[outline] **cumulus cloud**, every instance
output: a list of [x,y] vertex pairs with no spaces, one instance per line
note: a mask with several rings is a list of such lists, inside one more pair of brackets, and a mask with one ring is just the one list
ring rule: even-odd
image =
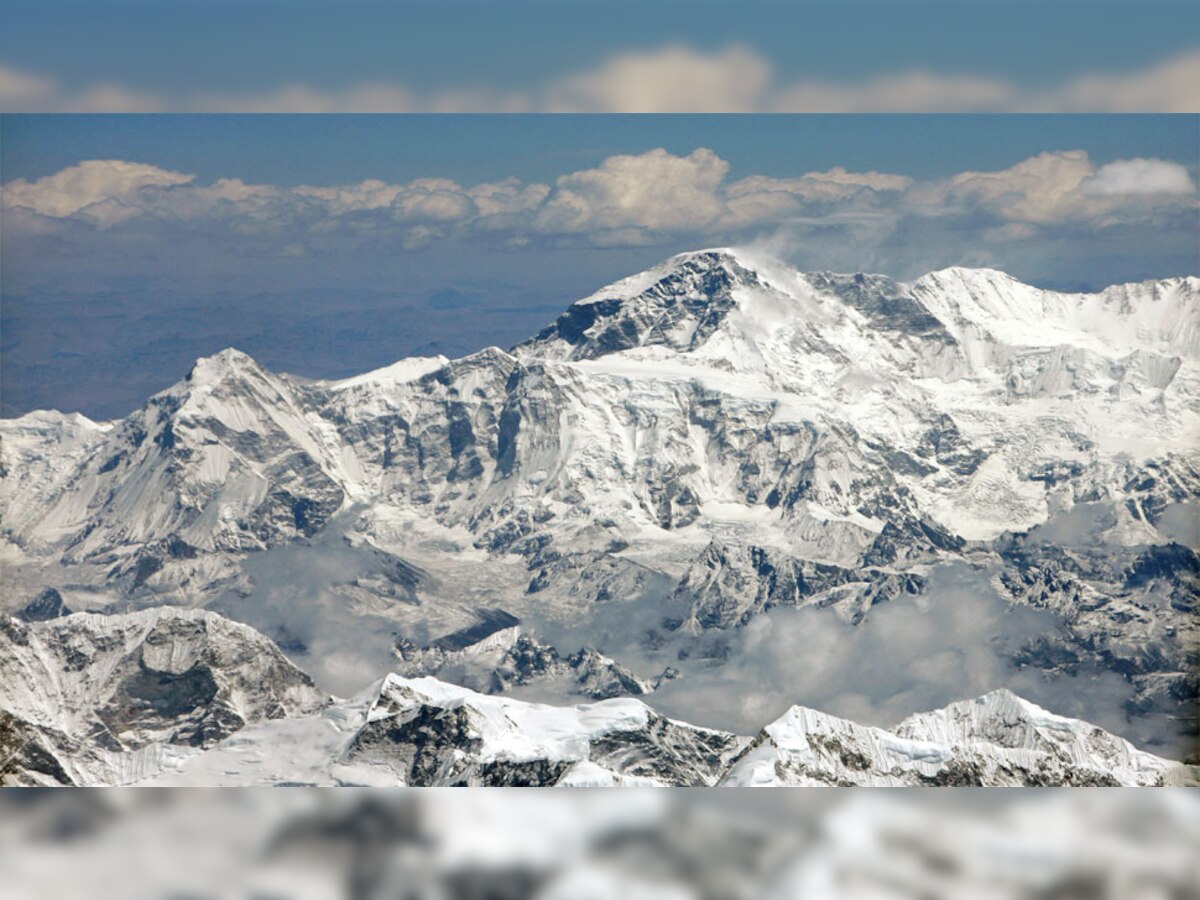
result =
[[37,180],[10,182],[2,187],[6,251],[30,278],[50,279],[122,268],[172,274],[203,259],[346,261],[377,264],[434,248],[447,254],[654,249],[655,256],[713,245],[758,245],[804,270],[875,271],[904,279],[950,265],[996,267],[1037,283],[1096,286],[1147,277],[1147,273],[1194,271],[1197,194],[1166,191],[1182,187],[1178,164],[1163,160],[1116,161],[1099,166],[1080,150],[1041,154],[1001,170],[964,172],[938,180],[919,180],[895,173],[834,168],[785,176],[750,175],[731,180],[729,163],[710,150],[699,148],[684,155],[661,150],[618,155],[544,183],[511,178],[473,184],[436,176],[395,183],[373,178],[352,184],[279,186],[226,178],[204,184],[190,175],[136,162],[90,161]]
[[0,108],[5,111],[82,112],[154,111],[262,112],[734,112],[1200,112],[1200,51],[1192,51],[1159,61],[1142,70],[1117,74],[1081,72],[1056,84],[1031,87],[975,73],[904,69],[860,80],[779,79],[770,60],[752,48],[736,45],[709,51],[673,44],[646,51],[617,53],[590,69],[564,73],[531,88],[478,85],[421,89],[401,83],[372,81],[335,89],[293,82],[268,91],[216,91],[200,88],[191,94],[171,96],[118,84],[94,84],[73,93],[41,74],[0,66]]
[[1156,63],[1140,71],[1117,74],[1082,73],[1059,84],[1030,88],[1001,79],[965,73],[949,74],[923,70],[896,72],[858,82],[799,81],[782,87],[762,98],[761,105],[779,112],[1147,112],[1182,113],[1200,111],[1200,51],[1191,51]]
[[1042,99],[1040,105],[1030,106],[1031,111],[1130,112],[1197,113],[1200,109],[1200,51],[1192,51],[1162,61],[1142,71],[1118,75],[1092,74],[1080,76]]
[[1109,196],[1139,194],[1191,194],[1195,192],[1195,186],[1186,168],[1178,163],[1156,159],[1140,159],[1120,160],[1103,166],[1081,183],[1081,189],[1084,194],[1095,196]]
[[134,161],[89,160],[37,180],[18,179],[2,186],[9,233],[20,236],[103,231],[114,236],[136,232],[144,242],[167,238],[173,229],[237,241],[239,252],[278,256],[282,246],[296,256],[309,241],[327,248],[329,240],[368,241],[401,249],[415,249],[435,240],[478,240],[514,247],[543,243],[604,247],[657,245],[677,239],[700,243],[745,242],[779,228],[821,245],[853,245],[858,267],[915,221],[928,232],[935,224],[986,247],[1033,240],[1049,230],[1069,228],[1080,234],[1121,226],[1154,225],[1172,213],[1194,214],[1196,202],[1191,176],[1180,163],[1156,159],[1117,160],[1098,167],[1083,150],[1044,153],[999,171],[966,171],[943,179],[922,182],[901,174],[833,168],[785,177],[753,175],[730,181],[728,162],[704,147],[680,156],[661,149],[611,156],[595,166],[562,175],[549,184],[509,178],[474,185],[434,176],[394,184],[375,178],[349,185],[279,187],[226,178],[203,185],[192,175]]
[[[117,160],[94,160],[83,162],[32,182],[20,178],[3,185],[5,205],[25,207],[49,217],[67,217],[98,204],[103,204],[111,210],[115,206],[137,206],[140,193],[147,189],[192,183],[194,176],[162,169],[151,165]],[[99,214],[100,221],[107,221],[110,214]]]
[[905,176],[875,172],[855,173],[836,167],[825,172],[812,172],[793,178],[779,178],[763,176],[748,176],[728,186],[726,194],[731,222],[749,225],[775,220],[839,211],[845,214],[853,211],[880,207],[895,202],[899,194],[913,185],[913,180]]
[[675,156],[660,148],[640,155],[620,155],[607,158],[599,166],[560,177],[539,212],[533,224],[538,231],[554,233],[630,228],[701,231],[715,223],[726,209],[719,193],[730,166],[710,150],[701,147],[685,157]]
[[56,94],[56,85],[52,80],[37,74],[22,71],[0,63],[0,106],[7,110],[21,110],[37,108],[48,104],[55,105],[60,101]]
[[1164,210],[1195,210],[1194,190],[1188,170],[1177,162],[1157,159],[1118,160],[1099,167],[1082,150],[1042,153],[1000,171],[964,171],[946,179],[916,186],[906,195],[906,210],[923,217],[990,216],[996,220],[987,234],[994,238],[1026,239],[1035,235],[1039,227],[1103,228],[1151,221]]
[[773,78],[770,63],[749,48],[735,45],[712,53],[703,53],[679,44],[652,51],[618,54],[591,71],[566,76],[546,90],[545,107],[552,111],[592,112],[605,111],[633,113],[735,111],[760,108]]
[[1086,215],[1091,201],[1080,189],[1082,182],[1096,171],[1083,150],[1054,153],[1043,153],[1003,170],[995,171],[967,171],[940,182],[929,185],[915,193],[915,208],[927,213],[940,214],[947,209],[985,209],[1006,220],[1031,223],[1047,223]]

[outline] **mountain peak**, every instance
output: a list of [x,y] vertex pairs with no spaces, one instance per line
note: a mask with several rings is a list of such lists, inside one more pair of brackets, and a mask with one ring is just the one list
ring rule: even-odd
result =
[[189,386],[195,387],[214,384],[224,380],[233,375],[251,372],[256,373],[261,372],[261,368],[255,360],[247,354],[230,346],[210,356],[197,358],[186,379]]
[[640,273],[621,279],[578,301],[574,305],[586,305],[618,299],[625,300],[635,299],[657,285],[677,279],[695,278],[705,276],[735,280],[758,281],[754,265],[746,258],[745,253],[726,246],[679,253]]
[[674,255],[662,263],[659,268],[668,269],[690,264],[714,266],[723,265],[735,265],[743,267],[749,267],[748,263],[740,251],[731,247],[712,247],[691,251],[687,251]]
[[931,271],[920,277],[916,281],[943,279],[941,280],[955,279],[965,283],[984,281],[997,281],[1011,283],[1022,283],[1019,279],[1001,270],[989,267],[972,267],[957,265]]
[[764,285],[756,271],[746,266],[738,254],[726,247],[680,254],[638,275],[622,279],[573,304],[550,326],[515,349],[516,354],[567,360],[591,359],[639,346],[664,345],[677,350],[688,350],[706,341],[736,304],[734,291]]

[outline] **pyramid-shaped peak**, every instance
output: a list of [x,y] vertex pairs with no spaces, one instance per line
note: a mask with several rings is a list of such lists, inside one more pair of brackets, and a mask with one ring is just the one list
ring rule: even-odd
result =
[[616,300],[634,300],[646,293],[657,290],[681,293],[694,288],[712,291],[721,286],[736,283],[757,283],[761,280],[757,268],[768,261],[766,257],[754,261],[746,251],[725,247],[717,247],[677,254],[644,271],[612,282],[594,293],[576,302],[575,306],[609,302]]
[[1034,704],[1007,688],[997,688],[976,697],[952,702],[938,709],[915,715],[920,716],[951,714],[968,716],[981,720],[987,720],[999,717],[1011,719],[1015,716],[1025,719],[1034,718],[1063,718]]
[[1005,704],[1033,705],[1008,688],[997,688],[969,701],[959,701],[961,702],[987,706],[995,706]]
[[[1052,713],[1006,689],[997,689],[975,698],[951,703],[939,709],[909,716],[893,730],[902,737],[953,743],[968,743],[982,740],[1002,746],[1041,746],[1045,739],[1043,734],[1070,734],[1092,732],[1093,727],[1084,722]],[[1116,737],[1106,736],[1109,741],[1120,741]]]
[[793,267],[767,254],[742,248],[724,247],[716,247],[685,252],[671,257],[648,272],[668,279],[673,275],[690,272],[719,273],[735,281],[750,284],[760,284],[766,280],[764,276],[768,273],[783,271],[794,272]]
[[210,356],[197,358],[187,377],[187,383],[192,387],[220,382],[233,375],[261,372],[261,368],[255,360],[243,351],[230,347]]
[[649,270],[613,283],[573,304],[550,326],[514,350],[517,355],[559,359],[590,359],[644,345],[664,345],[683,352],[705,342],[736,304],[735,291],[763,286],[765,282],[740,254],[726,247],[677,254]]
[[974,698],[951,703],[936,712],[952,712],[964,715],[970,715],[984,720],[995,719],[1003,719],[1010,720],[1014,718],[1043,721],[1056,720],[1070,721],[1066,718],[1043,708],[1006,688],[998,688]]
[[746,252],[732,247],[713,247],[691,251],[687,251],[674,255],[667,260],[661,265],[668,267],[691,264],[712,266],[721,265],[734,265],[750,268],[752,264]]

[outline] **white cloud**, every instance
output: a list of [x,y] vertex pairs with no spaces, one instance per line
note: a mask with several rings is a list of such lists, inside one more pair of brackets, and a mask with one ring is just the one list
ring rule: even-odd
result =
[[302,186],[295,189],[296,195],[313,198],[326,204],[330,213],[337,214],[358,210],[368,210],[389,207],[402,187],[398,185],[393,185],[378,179],[369,179],[355,185],[328,187]]
[[56,86],[52,80],[36,74],[25,72],[0,64],[0,108],[7,110],[22,110],[36,108],[43,106],[56,106],[60,100],[56,95]]
[[517,214],[532,211],[539,207],[550,193],[551,188],[547,185],[537,183],[525,185],[515,178],[511,177],[500,182],[482,184],[471,187],[468,191],[485,222],[491,217],[497,227],[509,218]]
[[[20,179],[6,183],[3,187],[5,205],[24,206],[44,215],[54,217],[70,216],[99,203],[136,206],[139,194],[146,188],[190,184],[194,176],[162,169],[151,165],[115,160],[94,160],[83,162],[32,182]],[[102,214],[101,221],[108,221],[108,217]]]
[[950,563],[930,570],[925,594],[902,597],[870,609],[861,623],[849,626],[832,608],[775,608],[723,636],[730,645],[727,663],[719,666],[697,666],[655,692],[655,704],[663,713],[692,722],[749,734],[796,703],[866,724],[888,727],[915,712],[934,709],[1003,687],[1058,713],[1084,719],[1145,746],[1155,744],[1171,753],[1179,738],[1157,717],[1129,717],[1125,705],[1134,691],[1119,675],[1084,661],[1068,672],[1018,666],[1013,657],[1025,647],[1060,631],[1064,624],[1051,612],[1011,603],[999,597],[989,582],[995,572]]
[[916,194],[923,211],[941,214],[948,208],[978,208],[992,212],[1005,219],[1030,223],[1048,223],[1078,217],[1087,213],[1090,201],[1079,189],[1082,182],[1094,172],[1094,166],[1083,150],[1040,154],[1000,171],[971,171],[960,173],[947,180],[930,185]]
[[700,148],[685,157],[675,156],[660,148],[638,155],[620,155],[607,158],[599,166],[560,177],[538,213],[535,223],[537,230],[553,233],[626,228],[660,229],[678,231],[698,231],[715,223],[726,209],[718,193],[730,165],[708,149]]
[[796,703],[872,725],[891,726],[908,714],[971,698],[1008,684],[1016,674],[1010,656],[1028,641],[1055,628],[1051,614],[1005,603],[989,588],[986,576],[957,565],[933,570],[926,595],[903,598],[872,608],[860,625],[846,625],[834,610],[818,608],[776,609],[757,617],[728,637],[734,648],[726,665],[687,672],[686,677],[664,685],[654,697],[665,713],[690,721],[749,734]]
[[1094,196],[1113,196],[1143,194],[1164,194],[1187,195],[1195,192],[1195,186],[1186,168],[1178,163],[1156,159],[1139,158],[1112,162],[1102,167],[1082,182],[1081,189],[1083,193]]
[[363,113],[386,112],[411,112],[420,110],[420,100],[412,91],[401,85],[381,83],[366,83],[341,91],[324,91],[301,84],[286,85],[271,92],[238,94],[207,92],[194,99],[190,105],[198,109],[238,113],[276,112],[281,113],[330,113],[350,110]]
[[709,52],[670,44],[655,50],[618,53],[590,69],[566,73],[528,89],[486,85],[421,90],[402,83],[372,81],[337,90],[297,83],[265,91],[217,92],[198,86],[192,93],[168,96],[117,84],[95,84],[73,94],[43,75],[0,66],[0,109],[7,111],[82,112],[149,111],[266,112],[761,112],[1200,112],[1200,50],[1160,60],[1142,70],[1118,74],[1081,72],[1056,84],[1029,87],[967,71],[952,73],[905,69],[860,80],[779,79],[771,61],[749,47],[735,45]]
[[705,112],[717,110],[741,110],[759,108],[772,79],[771,65],[748,47],[736,46],[706,54],[684,46],[674,45],[648,52],[618,54],[591,71],[566,76],[548,87],[543,105],[551,111],[598,112]]
[[752,175],[730,182],[729,163],[705,147],[680,157],[661,148],[635,155],[612,155],[594,167],[562,175],[549,185],[512,178],[468,186],[448,178],[421,178],[399,184],[371,178],[355,184],[284,188],[227,178],[199,185],[191,175],[140,163],[111,160],[87,161],[35,181],[17,180],[3,186],[4,208],[20,212],[7,223],[14,233],[48,233],[57,221],[86,229],[149,228],[148,235],[180,225],[202,230],[207,222],[213,235],[259,236],[275,241],[275,248],[337,236],[391,240],[408,250],[435,240],[482,238],[517,246],[549,241],[599,246],[641,246],[685,236],[704,243],[748,239],[752,232],[783,227],[853,242],[861,254],[891,238],[899,221],[914,217],[951,223],[963,236],[976,235],[979,253],[989,245],[1030,240],[1043,228],[1059,226],[1097,230],[1115,224],[1152,222],[1164,211],[1195,208],[1195,191],[1188,171],[1178,163],[1154,159],[1119,160],[1097,167],[1083,150],[1044,153],[998,171],[966,171],[942,180],[921,182],[895,173],[850,171],[840,167],[788,177]]
[[443,179],[420,179],[409,184],[397,193],[391,204],[391,209],[398,219],[434,223],[447,223],[460,221],[475,217],[477,210],[472,200],[456,182]]
[[1041,104],[1041,111],[1200,113],[1200,51],[1193,51],[1160,62],[1143,71],[1119,75],[1092,74],[1081,76],[1057,91],[1051,91]]
[[[1155,159],[1117,160],[1098,168],[1083,150],[1041,153],[1004,170],[960,173],[950,178],[914,188],[907,197],[910,208],[921,215],[944,216],[956,210],[964,213],[974,209],[1013,223],[1040,225],[1093,222],[1111,224],[1124,220],[1136,220],[1154,209],[1194,206],[1189,196],[1195,192],[1186,167],[1171,161]],[[1010,229],[1007,233],[1028,237],[1028,229]]]
[[751,224],[775,219],[820,213],[835,208],[848,212],[854,209],[869,208],[889,200],[912,185],[913,180],[905,176],[875,172],[855,173],[836,167],[825,172],[812,172],[793,178],[780,178],[754,175],[746,177],[728,186],[726,191],[732,222]]
[[1008,83],[967,74],[947,75],[918,70],[895,73],[858,83],[803,80],[784,86],[764,101],[773,111],[784,112],[997,112],[1019,108],[1024,102],[1018,90]]

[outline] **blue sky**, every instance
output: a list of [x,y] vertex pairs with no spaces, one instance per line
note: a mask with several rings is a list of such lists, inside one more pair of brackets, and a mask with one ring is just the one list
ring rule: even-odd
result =
[[0,368],[5,415],[49,405],[106,417],[127,412],[148,394],[173,382],[199,356],[235,345],[275,368],[315,377],[346,375],[417,353],[463,354],[490,344],[508,346],[531,334],[578,297],[678,252],[713,245],[756,243],[806,270],[877,271],[906,279],[948,265],[993,266],[1042,286],[1089,290],[1122,281],[1197,273],[1198,116],[34,116],[10,115],[0,118],[4,211]]
[[509,177],[547,181],[567,171],[593,166],[608,156],[663,147],[678,155],[706,146],[730,162],[732,175],[766,174],[781,177],[840,165],[850,169],[891,171],[921,178],[945,177],[968,169],[1000,169],[1047,150],[1086,149],[1097,162],[1144,155],[1196,164],[1196,118],[1143,115],[1122,120],[1103,115],[1031,116],[716,116],[703,115],[572,117],[501,115],[342,116],[336,120],[302,115],[280,116],[137,115],[111,116],[6,116],[1,147],[4,180],[40,178],[89,158],[134,160],[195,174],[202,180],[232,177],[281,185],[346,183],[373,177],[396,181],[437,175],[464,181],[482,181]]

